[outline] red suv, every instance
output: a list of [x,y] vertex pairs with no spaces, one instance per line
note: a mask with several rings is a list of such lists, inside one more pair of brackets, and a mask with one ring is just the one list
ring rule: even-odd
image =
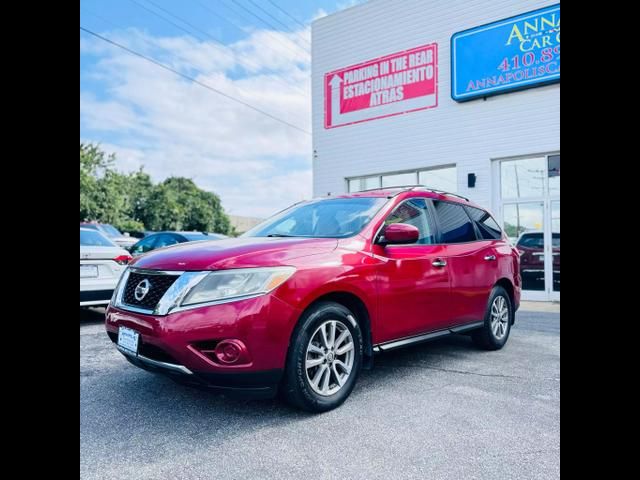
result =
[[373,366],[373,354],[453,333],[469,333],[480,347],[491,350],[504,347],[520,301],[519,255],[490,214],[462,197],[421,187],[404,187],[364,192],[302,202],[283,211],[238,238],[178,245],[156,250],[135,259],[120,280],[107,311],[105,327],[111,339],[131,363],[148,370],[165,373],[177,381],[266,397],[280,393],[289,403],[310,411],[324,411],[337,407],[350,395],[361,369]]

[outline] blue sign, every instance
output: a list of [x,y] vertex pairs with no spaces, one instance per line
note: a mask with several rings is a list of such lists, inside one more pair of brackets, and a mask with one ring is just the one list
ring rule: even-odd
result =
[[558,4],[460,32],[455,33],[451,38],[452,98],[459,102],[560,81],[560,5]]

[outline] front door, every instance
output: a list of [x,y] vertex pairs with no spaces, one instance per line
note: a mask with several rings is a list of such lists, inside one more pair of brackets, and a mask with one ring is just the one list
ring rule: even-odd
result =
[[449,272],[445,256],[446,246],[435,245],[434,225],[424,198],[414,198],[402,202],[385,220],[386,225],[393,223],[404,223],[416,226],[420,232],[420,238],[415,244],[405,245],[374,245],[373,253],[381,262],[378,268],[377,280],[379,296],[380,340],[382,342],[445,328],[451,315]]

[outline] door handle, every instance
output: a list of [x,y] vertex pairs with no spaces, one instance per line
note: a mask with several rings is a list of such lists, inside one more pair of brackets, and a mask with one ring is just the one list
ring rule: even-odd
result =
[[494,255],[488,255],[484,257],[484,260],[489,261],[494,261],[496,260],[496,256]]
[[432,261],[432,265],[435,267],[440,267],[438,268],[444,267],[448,264],[447,263],[445,260],[441,259],[436,259]]

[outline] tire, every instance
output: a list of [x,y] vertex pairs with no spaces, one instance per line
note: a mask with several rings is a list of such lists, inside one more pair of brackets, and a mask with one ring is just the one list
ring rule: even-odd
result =
[[[294,332],[289,348],[283,381],[280,390],[281,397],[291,405],[306,411],[317,413],[331,410],[339,406],[347,399],[354,387],[362,366],[363,348],[363,336],[359,325],[352,312],[342,305],[334,302],[320,302],[312,307],[304,314]],[[352,348],[347,348],[350,343]]]
[[472,338],[475,344],[479,347],[486,350],[497,350],[502,348],[506,343],[509,336],[514,314],[513,307],[509,295],[503,287],[499,286],[495,286],[492,290],[487,305],[487,309],[484,320],[484,325],[480,328],[472,333]]

